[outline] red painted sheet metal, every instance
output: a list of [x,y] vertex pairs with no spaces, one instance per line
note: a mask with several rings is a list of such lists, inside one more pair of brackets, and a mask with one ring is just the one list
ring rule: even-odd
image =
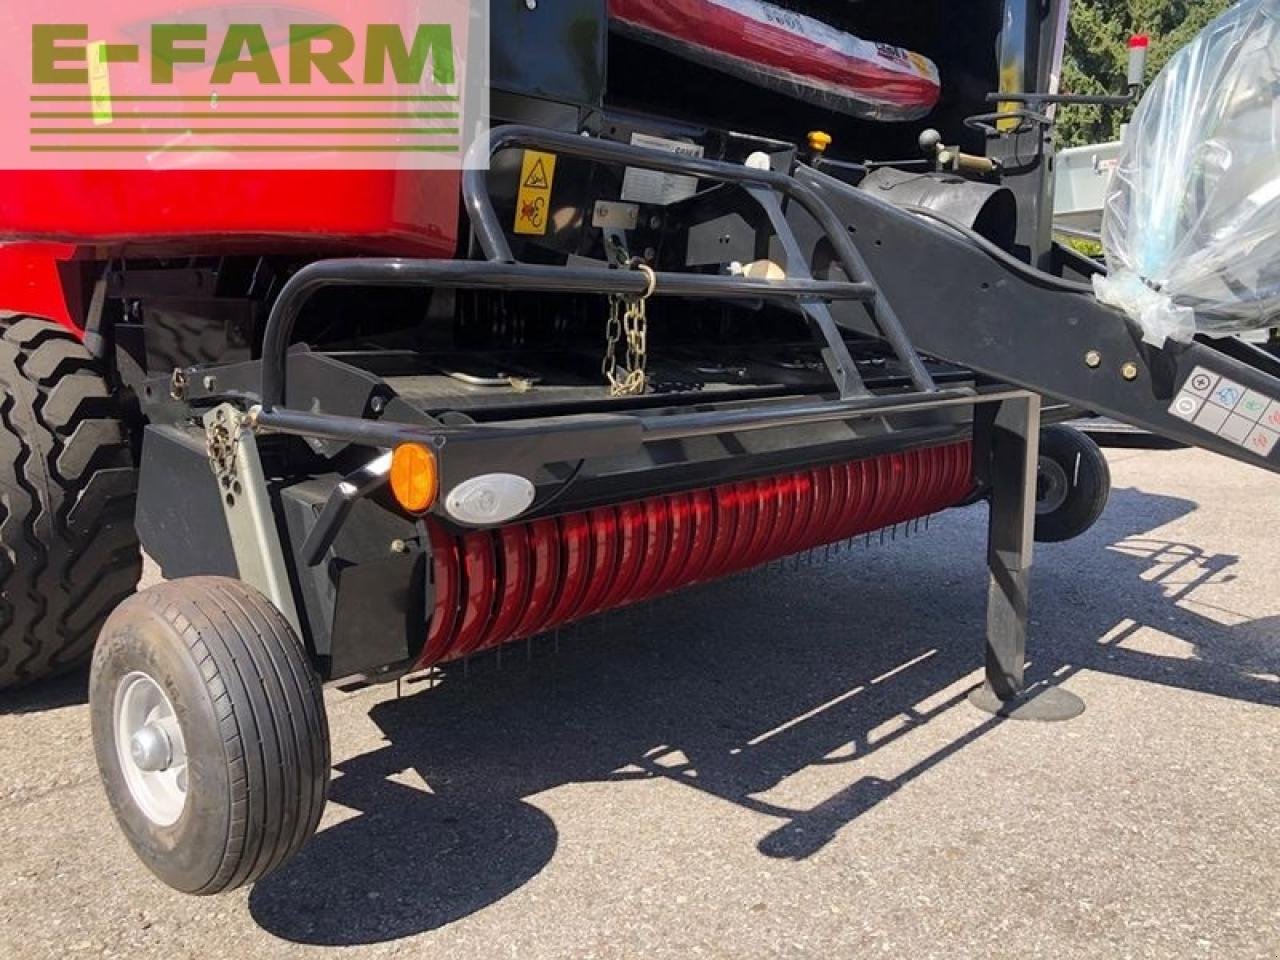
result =
[[684,493],[655,497],[500,529],[453,535],[432,520],[429,525],[436,599],[423,658],[425,664],[458,657],[689,584],[749,568],[759,563],[943,509],[965,499],[973,489],[971,445],[961,443],[907,451]]
[[710,560],[715,541],[715,505],[714,494],[708,490],[696,490],[691,495],[691,513],[693,528],[689,557],[678,581],[682,583],[695,583],[703,579]]
[[733,486],[720,486],[712,489],[715,516],[713,540],[708,558],[702,574],[704,580],[714,579],[722,575],[729,567],[731,552],[738,523],[737,496]]
[[617,509],[618,516],[617,535],[619,540],[617,568],[616,575],[600,605],[599,610],[609,610],[624,603],[645,561],[646,548],[645,523],[645,512],[643,504],[639,502],[622,503]]
[[[52,243],[13,243],[0,245],[0,305],[4,310],[33,315],[56,321],[82,337],[83,309],[81,291],[71,279],[70,265],[76,251],[74,246]],[[45,195],[38,200],[46,205],[51,199]],[[5,201],[0,194],[0,205]]]
[[621,541],[618,528],[617,511],[611,506],[590,511],[588,517],[591,529],[592,549],[591,565],[587,587],[574,616],[585,616],[600,610],[616,579]]
[[452,639],[452,632],[457,619],[461,595],[461,573],[455,541],[437,522],[429,521],[427,526],[432,557],[434,602],[423,658],[427,662],[436,662],[446,655]]
[[737,512],[736,528],[731,531],[731,546],[723,573],[736,572],[749,566],[747,551],[754,538],[762,509],[753,483],[744,482],[733,485],[733,491]]
[[476,649],[494,612],[494,600],[497,589],[497,570],[493,534],[488,531],[474,531],[463,535],[461,549],[464,578],[464,588],[461,620],[452,643],[447,655],[464,655]]
[[483,649],[509,640],[526,608],[532,580],[532,553],[529,540],[529,528],[525,525],[514,525],[498,530],[500,567],[495,613],[475,649]]
[[525,637],[538,632],[546,621],[556,597],[559,583],[560,541],[559,527],[555,519],[546,518],[535,521],[528,525],[533,566],[528,604],[513,633],[513,638]]
[[738,565],[739,569],[746,569],[756,565],[763,561],[767,553],[773,534],[774,529],[780,517],[781,511],[777,493],[777,479],[756,480],[752,486],[753,506],[755,510],[755,523],[753,532],[741,557]]
[[660,572],[651,594],[655,596],[688,582],[682,575],[688,559],[694,533],[691,497],[688,493],[663,498],[662,505],[666,510],[669,520],[669,529]]
[[542,629],[549,629],[572,619],[587,589],[591,570],[591,530],[590,523],[585,514],[569,514],[559,518],[561,540],[560,589],[555,605]]
[[670,526],[666,507],[660,497],[644,501],[646,543],[644,561],[626,597],[626,602],[635,602],[649,597],[657,584],[662,571],[662,566],[669,546],[668,541]]
[[166,255],[301,251],[309,253],[369,252],[427,257],[453,256],[456,247],[459,200],[457,171],[359,170],[272,170],[236,171],[175,169],[135,171],[0,171],[0,239],[53,241],[91,246],[111,255]]

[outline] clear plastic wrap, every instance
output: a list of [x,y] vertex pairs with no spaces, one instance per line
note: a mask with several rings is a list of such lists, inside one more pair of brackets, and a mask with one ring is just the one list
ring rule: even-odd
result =
[[804,101],[864,119],[899,122],[926,116],[939,99],[940,82],[936,64],[919,54],[889,44],[867,41],[813,18],[764,0],[610,0],[609,9],[613,29],[697,62]]
[[1186,341],[1198,332],[1221,336],[1280,324],[1280,0],[1243,0],[1211,23],[1168,62],[1138,107],[1127,130],[1105,202],[1102,235],[1109,275],[1093,281],[1099,299],[1121,309],[1141,326],[1145,340],[1161,346],[1167,338]]

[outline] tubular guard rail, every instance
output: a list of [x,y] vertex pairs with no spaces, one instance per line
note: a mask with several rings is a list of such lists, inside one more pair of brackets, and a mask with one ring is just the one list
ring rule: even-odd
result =
[[957,504],[972,492],[972,445],[965,441],[653,498],[454,536],[434,519],[427,520],[434,564],[435,606],[420,667],[451,660],[540,633],[601,612],[655,597],[677,588],[739,572],[768,561],[926,515]]

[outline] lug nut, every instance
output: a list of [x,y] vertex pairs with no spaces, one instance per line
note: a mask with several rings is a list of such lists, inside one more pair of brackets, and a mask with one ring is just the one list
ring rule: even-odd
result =
[[1096,368],[1100,366],[1102,362],[1102,356],[1100,352],[1096,350],[1089,350],[1085,355],[1085,363],[1090,368]]
[[1130,361],[1122,365],[1121,370],[1122,377],[1127,381],[1132,381],[1137,379],[1139,375],[1139,369],[1136,363]]

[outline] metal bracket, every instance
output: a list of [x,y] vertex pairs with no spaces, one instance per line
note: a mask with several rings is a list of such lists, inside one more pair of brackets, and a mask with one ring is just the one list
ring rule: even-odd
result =
[[1083,711],[1085,705],[1078,697],[1056,686],[1027,689],[1024,676],[1028,619],[1029,584],[1032,564],[1040,419],[1040,396],[1025,392],[976,409],[975,438],[979,480],[990,492],[988,551],[989,582],[984,683],[970,694],[970,702],[980,710],[1008,718],[1047,721],[1068,720]]
[[240,579],[261,591],[277,608],[301,636],[302,630],[267,487],[265,475],[251,424],[251,417],[229,404],[221,404],[203,416],[211,466],[216,478]]
[[[817,300],[801,299],[800,306],[805,315],[813,324],[823,342],[822,356],[842,399],[870,396],[844,340],[843,335],[826,303]],[[747,184],[744,189],[756,200],[766,213],[787,258],[787,275],[806,280],[813,280],[808,262],[788,223],[778,194],[769,188]]]

